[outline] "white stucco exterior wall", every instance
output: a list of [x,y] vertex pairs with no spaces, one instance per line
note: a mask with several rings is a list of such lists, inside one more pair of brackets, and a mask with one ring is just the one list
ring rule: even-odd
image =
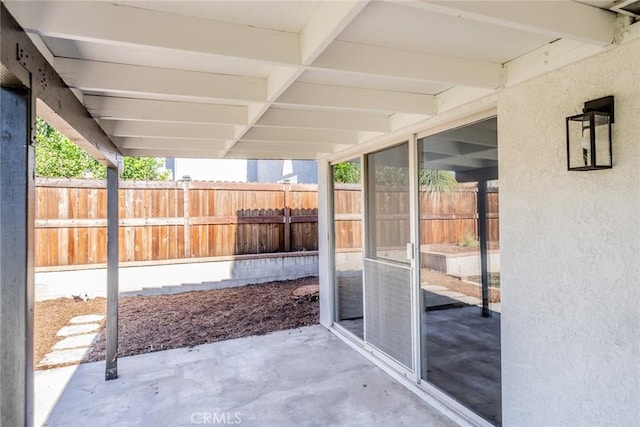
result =
[[[599,55],[535,79],[501,91],[498,100],[500,181],[502,317],[503,421],[506,426],[536,425],[541,426],[637,426],[640,421],[640,39]],[[615,95],[614,169],[586,172],[567,172],[566,167],[565,117],[579,113],[585,101],[609,95]]]

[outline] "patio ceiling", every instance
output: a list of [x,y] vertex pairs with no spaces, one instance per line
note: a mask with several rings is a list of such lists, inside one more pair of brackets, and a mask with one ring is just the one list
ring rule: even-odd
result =
[[224,158],[282,158],[317,159],[384,135],[541,73],[598,52],[613,41],[615,13],[605,10],[612,2],[437,2],[415,1],[251,1],[27,2],[9,1],[6,6],[124,155]]

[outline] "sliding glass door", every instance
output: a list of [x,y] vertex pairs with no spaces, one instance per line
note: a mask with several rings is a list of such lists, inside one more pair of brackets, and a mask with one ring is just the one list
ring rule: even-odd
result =
[[363,346],[386,363],[427,388],[435,387],[464,406],[495,425],[501,425],[501,398],[500,281],[497,132],[497,122],[495,118],[366,154],[362,157],[332,165],[333,187],[335,270],[335,324],[341,329],[359,338]]
[[491,181],[497,177],[497,145],[496,120],[492,119],[469,126],[418,140],[419,174],[420,271],[421,353],[421,377],[428,382],[494,424],[501,425],[501,376],[499,254],[497,180]]
[[366,155],[366,182],[366,249],[364,262],[365,328],[365,342],[409,370],[413,370],[412,288],[410,194],[409,147],[407,143]]

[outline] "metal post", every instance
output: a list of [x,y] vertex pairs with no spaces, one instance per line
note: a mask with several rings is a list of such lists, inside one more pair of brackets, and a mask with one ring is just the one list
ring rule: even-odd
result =
[[0,426],[31,426],[33,422],[33,312],[34,270],[33,266],[34,234],[34,154],[31,142],[34,116],[32,112],[35,105],[31,90],[0,88],[0,103],[2,110],[0,120],[0,332]]
[[489,308],[489,286],[488,263],[488,247],[487,224],[487,180],[480,180],[478,183],[477,204],[478,214],[478,227],[481,263],[482,301],[482,317],[491,317],[491,312]]
[[119,185],[118,168],[107,168],[107,175],[107,291],[107,314],[106,337],[106,370],[105,377],[106,381],[118,378],[117,368],[118,348],[118,306],[119,284],[119,272],[118,268],[119,256],[118,227],[118,189]]

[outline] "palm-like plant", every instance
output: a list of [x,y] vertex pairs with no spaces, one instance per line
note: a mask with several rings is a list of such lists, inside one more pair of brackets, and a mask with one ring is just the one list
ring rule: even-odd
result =
[[444,170],[439,170],[425,169],[420,171],[419,180],[420,186],[422,186],[426,192],[439,194],[442,193],[446,193],[454,191],[457,187],[458,183],[453,172]]

